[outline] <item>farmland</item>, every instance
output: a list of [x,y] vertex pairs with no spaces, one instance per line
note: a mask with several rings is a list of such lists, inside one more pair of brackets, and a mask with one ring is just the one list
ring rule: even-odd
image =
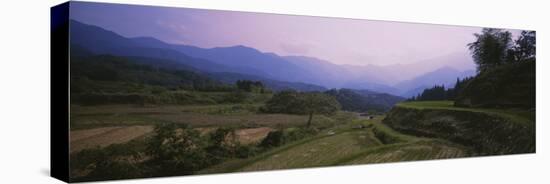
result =
[[[363,119],[358,118],[348,124],[329,130],[315,137],[284,146],[253,158],[241,160],[235,160],[204,170],[203,173],[250,171],[281,169],[359,164],[379,163],[405,161],[436,159],[466,157],[470,152],[469,148],[446,141],[438,139],[423,138],[406,135],[394,131],[380,122],[385,116],[378,116],[371,120]],[[367,128],[357,128],[361,125]]]
[[[449,34],[453,39],[444,39],[445,35],[419,34],[389,34],[391,39],[382,38],[382,42],[370,42],[356,38],[368,38],[368,33],[342,40],[347,34],[309,34],[306,29],[288,29],[283,26],[319,27],[306,24],[282,25],[285,30],[301,30],[288,35],[272,34],[255,37],[271,31],[246,31],[246,25],[234,24],[244,30],[236,33],[260,33],[244,38],[210,26],[184,26],[200,33],[211,33],[208,39],[188,40],[174,40],[173,33],[154,33],[165,29],[135,27],[118,22],[111,23],[118,29],[108,30],[97,25],[70,20],[69,121],[69,177],[71,182],[172,176],[366,164],[531,153],[536,152],[535,45],[535,31],[524,31],[514,36],[507,30],[483,28],[479,34],[468,29],[468,34],[474,33],[475,41],[465,45],[454,32]],[[132,31],[147,31],[137,34],[144,37],[128,37],[127,33],[116,33],[126,26]],[[437,39],[439,49],[428,43],[430,39]],[[255,38],[262,38],[263,47],[256,44]],[[53,120],[52,125],[60,125],[61,120]],[[216,41],[217,36],[222,36],[223,44]],[[156,39],[157,35],[163,35],[163,41]],[[474,65],[462,65],[472,60]],[[324,38],[308,40],[320,35]],[[320,31],[333,31],[339,29],[315,30]],[[277,46],[269,46],[273,40]],[[412,35],[416,40],[407,39]],[[413,44],[414,48],[404,47]]]
[[[230,127],[233,132],[237,144],[246,146],[246,156],[229,157],[194,172],[202,174],[283,169],[396,162],[407,161],[458,158],[480,155],[489,155],[507,153],[521,153],[531,148],[515,147],[498,147],[494,148],[489,145],[478,145],[470,142],[477,141],[476,136],[469,142],[442,134],[422,134],[411,130],[420,130],[432,131],[432,129],[421,127],[407,127],[416,125],[415,119],[406,116],[412,112],[430,114],[437,112],[444,113],[433,116],[450,118],[457,113],[473,113],[483,117],[498,116],[509,120],[513,124],[522,125],[529,124],[529,116],[522,112],[505,113],[501,110],[456,108],[445,101],[437,102],[408,102],[399,104],[387,114],[361,116],[357,113],[341,111],[333,115],[318,115],[313,118],[314,133],[303,133],[308,115],[262,113],[258,110],[262,104],[182,105],[159,105],[149,106],[127,105],[73,106],[71,134],[71,153],[75,162],[74,176],[85,176],[91,172],[89,168],[94,164],[94,160],[82,161],[94,151],[103,150],[118,156],[110,159],[131,159],[133,164],[146,163],[149,157],[145,155],[148,140],[155,136],[155,127],[166,122],[185,125],[198,132],[200,137],[209,137],[219,129]],[[281,130],[286,138],[282,144],[272,147],[261,146],[270,134]],[[516,129],[518,141],[524,141],[522,145],[529,145],[530,126]],[[463,134],[461,138],[467,138],[476,133],[456,131]],[[493,142],[492,145],[510,145],[506,142]],[[395,117],[404,117],[408,123],[400,124],[403,120]],[[303,132],[298,134],[291,136],[294,132]],[[480,139],[487,141],[492,141],[492,139]],[[523,120],[527,122],[514,122]],[[116,150],[126,150],[121,152]]]

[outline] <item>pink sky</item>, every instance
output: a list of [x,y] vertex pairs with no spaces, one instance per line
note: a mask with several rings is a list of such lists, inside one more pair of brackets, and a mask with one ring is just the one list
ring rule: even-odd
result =
[[142,6],[73,2],[71,17],[76,20],[95,25],[111,30],[128,37],[149,36],[171,43],[194,45],[205,48],[243,45],[255,48],[264,52],[273,52],[280,55],[300,55],[316,57],[338,64],[366,65],[371,64],[379,65],[408,64],[430,59],[459,54],[469,55],[466,44],[473,41],[473,33],[480,32],[481,28],[475,27],[453,26],[362,20],[338,18],[328,18],[308,16],[298,16],[240,12]]

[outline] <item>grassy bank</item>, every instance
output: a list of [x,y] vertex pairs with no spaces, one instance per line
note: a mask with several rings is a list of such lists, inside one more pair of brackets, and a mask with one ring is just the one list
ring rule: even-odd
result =
[[418,136],[439,138],[449,140],[475,149],[477,155],[492,155],[526,153],[533,153],[535,150],[535,131],[534,112],[528,112],[520,110],[508,109],[461,108],[452,106],[452,102],[446,101],[428,101],[426,102],[407,102],[398,104],[395,108],[390,111],[383,122],[395,130],[409,134]]

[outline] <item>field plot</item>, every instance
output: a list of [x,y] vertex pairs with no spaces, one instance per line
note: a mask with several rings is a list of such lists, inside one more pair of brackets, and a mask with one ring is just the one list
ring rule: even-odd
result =
[[306,144],[300,145],[288,150],[274,155],[266,159],[256,162],[251,165],[244,168],[240,171],[248,171],[267,170],[291,168],[312,167],[330,165],[342,157],[359,152],[362,148],[379,145],[378,142],[370,137],[366,136],[364,131],[350,131],[337,134],[332,136],[321,138]]
[[[71,118],[71,130],[85,129],[112,126],[154,125],[160,123],[182,123],[197,127],[227,126],[238,127],[270,127],[277,128],[303,125],[307,120],[307,116],[303,115],[279,114],[268,114],[256,113],[258,105],[250,104],[238,104],[236,105],[204,105],[182,106],[167,106],[141,107],[133,105],[111,105],[87,107],[73,107],[74,112]],[[320,126],[331,126],[337,122],[324,116],[316,116],[313,120]]]
[[153,131],[153,126],[128,126],[126,127],[111,127],[97,128],[85,130],[78,130],[70,132],[70,153],[74,152],[89,148],[104,147],[113,144],[119,144],[127,142],[131,140],[145,135]]
[[[246,105],[204,105],[182,106],[166,106],[144,107],[130,105],[78,106],[72,106],[74,112],[71,117],[70,148],[71,153],[80,151],[84,149],[99,148],[114,144],[119,144],[127,142],[133,139],[141,137],[152,132],[156,124],[169,122],[176,123],[184,123],[192,126],[204,136],[222,126],[228,126],[237,128],[235,132],[240,143],[245,144],[259,143],[274,127],[278,127],[286,125],[294,125],[303,124],[308,117],[296,115],[276,114],[256,114],[253,110],[256,106],[248,104]],[[314,120],[322,122],[328,122],[333,120],[320,116]]]

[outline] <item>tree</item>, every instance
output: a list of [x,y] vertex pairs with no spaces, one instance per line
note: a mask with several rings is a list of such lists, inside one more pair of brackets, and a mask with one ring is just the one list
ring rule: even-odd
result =
[[298,92],[290,90],[286,91],[282,91],[278,93],[274,94],[272,98],[266,102],[266,104],[262,109],[262,111],[270,113],[280,113],[299,114],[303,114],[305,113],[303,108],[301,108],[301,101],[300,96],[302,95]]
[[481,34],[477,33],[473,35],[476,37],[476,41],[468,44],[468,47],[471,52],[474,61],[477,65],[478,72],[484,72],[493,67],[503,64],[507,61],[512,50],[512,42],[511,33],[500,29],[488,28],[484,28]]
[[323,93],[317,92],[312,92],[302,93],[294,91],[283,91],[274,95],[266,104],[262,111],[266,112],[275,113],[303,114],[309,115],[307,125],[309,128],[314,114],[323,114],[330,115],[338,111],[341,107],[340,103],[336,99],[336,98]]
[[536,32],[534,31],[522,31],[520,36],[519,37],[515,42],[514,51],[515,49],[515,60],[518,61],[523,61],[533,59],[535,59],[536,53]]
[[338,102],[334,97],[326,95],[326,94],[314,92],[315,93],[305,93],[303,96],[303,106],[304,110],[309,116],[307,123],[307,127],[311,127],[312,118],[314,114],[326,114],[328,115],[333,114],[341,108],[340,104]]

